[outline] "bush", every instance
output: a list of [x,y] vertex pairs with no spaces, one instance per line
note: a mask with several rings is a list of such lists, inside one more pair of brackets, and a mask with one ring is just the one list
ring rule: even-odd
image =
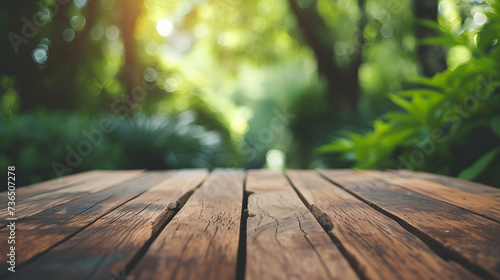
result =
[[159,115],[153,116],[139,115],[129,118],[121,118],[111,115],[96,117],[73,113],[39,113],[31,115],[23,114],[13,116],[8,120],[0,117],[0,147],[3,152],[0,156],[0,166],[16,165],[17,186],[19,186],[73,173],[96,169],[165,169],[188,168],[212,168],[216,166],[224,166],[228,160],[226,150],[227,144],[218,131],[207,131],[204,126],[196,124],[194,113],[189,111],[176,116],[167,117]]
[[443,26],[433,28],[441,32],[442,37],[427,40],[428,44],[437,42],[468,49],[473,56],[469,62],[451,68],[430,78],[419,77],[412,81],[419,85],[417,88],[403,91],[390,95],[390,99],[403,110],[396,112],[389,112],[374,122],[373,131],[362,134],[350,133],[344,138],[338,138],[318,150],[323,153],[339,153],[356,168],[371,168],[375,169],[400,168],[434,172],[478,181],[493,185],[500,185],[500,107],[500,49],[499,45],[500,35],[500,3],[494,1],[487,13],[488,21],[479,31],[465,31],[457,36]]

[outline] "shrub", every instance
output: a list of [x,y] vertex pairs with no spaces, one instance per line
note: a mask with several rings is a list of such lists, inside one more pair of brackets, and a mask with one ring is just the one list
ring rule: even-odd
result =
[[[130,118],[120,118],[110,115],[98,117],[74,113],[41,113],[12,115],[9,120],[0,117],[0,148],[3,152],[0,156],[0,166],[16,165],[17,186],[52,178],[61,175],[95,169],[165,169],[188,168],[211,168],[225,165],[228,160],[226,150],[227,145],[218,131],[209,131],[203,126],[196,124],[194,112],[189,111],[176,116],[155,116],[137,115]],[[101,129],[102,121],[107,121],[106,129]]]
[[495,1],[487,11],[488,22],[478,31],[465,31],[457,36],[443,26],[432,27],[441,32],[442,36],[427,41],[427,43],[442,43],[469,49],[472,57],[470,61],[437,74],[431,78],[418,77],[413,82],[420,86],[413,89],[391,94],[389,98],[403,110],[396,112],[389,112],[374,122],[372,131],[365,133],[349,133],[347,137],[334,139],[330,144],[321,147],[319,151],[323,153],[339,153],[356,168],[372,168],[376,169],[395,168],[411,169],[445,174],[478,181],[494,185],[500,185],[500,141],[500,95],[498,89],[500,85],[500,49],[498,45],[500,38],[500,3]]

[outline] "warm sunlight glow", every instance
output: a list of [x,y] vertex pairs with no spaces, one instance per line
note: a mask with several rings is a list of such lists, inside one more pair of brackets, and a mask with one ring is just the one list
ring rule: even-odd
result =
[[158,21],[156,27],[158,32],[161,36],[166,37],[171,34],[172,30],[173,32],[173,27],[172,23],[168,20],[164,19],[162,19]]

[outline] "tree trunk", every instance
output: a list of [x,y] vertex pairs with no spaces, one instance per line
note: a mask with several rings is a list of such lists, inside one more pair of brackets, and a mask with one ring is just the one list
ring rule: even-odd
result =
[[120,24],[120,31],[124,46],[124,67],[121,74],[121,78],[126,87],[126,98],[129,109],[133,109],[139,102],[132,93],[133,87],[140,85],[142,75],[141,74],[141,68],[137,56],[137,48],[134,34],[136,23],[136,21],[142,10],[143,1],[137,0],[121,0],[121,9],[122,13],[119,24]]
[[[443,47],[435,45],[419,45],[417,48],[417,53],[421,66],[422,74],[431,78],[434,74],[444,71],[447,67],[446,62],[446,55]],[[423,19],[437,21],[438,4],[438,0],[414,0],[414,11],[416,20],[415,29],[415,33],[417,41],[425,38],[434,37],[438,35],[435,31],[419,24],[417,19]]]
[[[306,41],[314,52],[318,67],[318,72],[323,75],[327,82],[327,88],[329,100],[333,107],[341,112],[356,112],[360,91],[358,80],[358,69],[361,63],[361,51],[362,41],[359,42],[358,52],[351,57],[351,61],[347,68],[343,68],[339,67],[336,61],[334,50],[335,41],[330,37],[331,31],[323,21],[317,12],[315,2],[305,9],[298,6],[295,0],[289,0],[290,6],[297,19],[299,25],[304,35]],[[364,19],[359,22],[364,26]],[[359,39],[362,39],[362,28]],[[360,2],[364,5],[364,1],[360,0]]]

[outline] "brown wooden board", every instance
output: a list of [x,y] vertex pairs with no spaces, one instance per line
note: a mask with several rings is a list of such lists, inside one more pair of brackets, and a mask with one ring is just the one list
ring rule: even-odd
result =
[[[55,179],[38,183],[32,185],[21,187],[16,187],[15,192],[16,200],[24,200],[31,197],[45,193],[46,193],[74,185],[88,180],[94,179],[99,176],[103,176],[103,175],[113,171],[104,171],[94,170],[96,171],[91,171],[79,173]],[[7,191],[0,193],[0,204],[1,209],[4,209],[7,202]]]
[[417,178],[406,177],[406,178],[385,175],[388,172],[372,171],[361,171],[366,174],[385,180],[391,183],[412,191],[418,192],[425,195],[459,207],[478,214],[498,222],[500,222],[500,202],[478,195],[466,192],[450,187],[433,182]]
[[[42,193],[47,191],[51,191],[56,189],[62,187],[79,182],[101,175],[108,172],[112,172],[114,171],[95,170],[91,170],[93,171],[88,171],[69,175],[37,183],[29,185],[23,186],[18,186],[17,191],[19,195],[25,195],[35,193]],[[1,192],[0,197],[2,198],[6,197],[6,192]]]
[[[308,204],[312,212],[325,229],[332,233],[333,238],[338,240],[345,255],[349,257],[358,272],[366,279],[475,279],[474,275],[454,263],[447,262],[437,255],[421,240],[406,230],[396,222],[366,204],[352,195],[322,178],[314,171],[288,171],[287,173],[292,183]],[[355,181],[356,174],[352,174]]]
[[104,174],[106,176],[98,176],[95,180],[85,181],[65,188],[31,197],[24,200],[17,200],[15,209],[16,217],[19,219],[23,219],[27,217],[35,215],[46,210],[74,199],[106,189],[140,175],[144,171],[140,170],[131,170],[129,171],[116,171]]
[[246,183],[246,190],[250,193],[248,200],[247,236],[245,278],[246,280],[277,279],[359,279],[357,275],[315,218],[303,203],[281,172],[261,170],[253,170],[248,173]]
[[[99,192],[78,198],[65,204],[60,205],[49,209],[34,216],[29,217],[18,224],[16,237],[18,245],[17,250],[23,253],[18,255],[16,262],[18,266],[35,256],[45,251],[63,241],[106,214],[128,201],[134,198],[158,183],[172,175],[174,171],[167,172],[151,172],[144,175]],[[4,256],[2,254],[0,264],[0,271],[6,271],[2,268],[7,267],[7,263],[3,261]],[[0,231],[0,236],[8,236],[9,228],[2,228]],[[194,173],[187,171],[180,171],[179,176],[192,176]],[[6,247],[6,243],[1,243],[0,248]]]
[[486,185],[475,182],[464,180],[457,178],[450,177],[442,175],[434,174],[423,172],[418,172],[406,170],[389,170],[391,171],[386,173],[388,177],[392,177],[394,175],[398,175],[399,177],[410,178],[418,178],[434,182],[439,184],[458,189],[462,191],[474,194],[483,195],[486,197],[490,197],[495,196],[500,199],[500,189],[491,187]]
[[465,264],[470,264],[471,268],[487,277],[500,278],[500,224],[465,210],[413,191],[392,184],[384,180],[367,175],[365,173],[348,170],[319,170],[322,174],[332,181],[386,212],[413,229],[421,236],[432,241],[434,245],[449,252],[454,259]]
[[144,256],[130,273],[132,279],[216,279],[220,280],[229,279],[234,280],[236,275],[236,269],[242,206],[244,173],[240,171],[215,169],[199,189],[195,191],[186,204],[168,224],[153,243]]
[[10,275],[11,279],[106,279],[119,278],[125,268],[155,234],[160,230],[162,225],[174,214],[178,203],[183,199],[201,183],[206,175],[206,171],[199,171],[188,175],[179,172],[147,190],[147,191],[104,216],[74,236],[22,268],[14,274]]

